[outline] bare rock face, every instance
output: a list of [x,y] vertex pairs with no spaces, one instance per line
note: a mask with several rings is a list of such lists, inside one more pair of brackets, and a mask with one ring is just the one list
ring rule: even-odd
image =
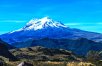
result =
[[16,66],[32,66],[34,65],[26,62],[22,62],[18,65]]

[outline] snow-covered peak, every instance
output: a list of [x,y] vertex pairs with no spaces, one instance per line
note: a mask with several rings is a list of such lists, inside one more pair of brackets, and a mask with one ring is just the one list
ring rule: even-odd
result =
[[57,27],[55,28],[64,27],[68,27],[63,24],[59,22],[53,20],[48,17],[43,17],[45,18],[38,19],[34,19],[30,20],[27,24],[23,29],[28,30],[34,29],[35,30],[41,29],[49,27]]
[[53,22],[51,21],[53,20],[48,17],[43,17],[45,18],[37,19],[33,19],[28,22],[27,25],[31,25],[38,24],[38,23],[45,24],[47,22]]
[[40,23],[52,22],[52,18],[51,20],[49,17],[45,17],[41,19],[38,19],[42,22]]

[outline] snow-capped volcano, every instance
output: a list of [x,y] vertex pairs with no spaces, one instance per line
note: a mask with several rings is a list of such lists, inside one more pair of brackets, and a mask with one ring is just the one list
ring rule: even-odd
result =
[[68,27],[63,24],[59,22],[53,20],[48,17],[45,17],[41,19],[33,19],[29,22],[27,24],[23,29],[28,30],[33,30],[31,29],[37,30],[46,28],[50,27],[57,28],[64,27]]
[[10,32],[9,33],[9,34],[14,32],[25,31],[35,31],[43,29],[49,29],[62,28],[69,28],[62,23],[57,21],[55,21],[52,19],[48,17],[43,17],[45,18],[37,19],[33,19],[29,21],[26,25],[26,26],[23,27],[23,28]]
[[[47,38],[65,38],[67,34],[68,35],[70,35],[66,37],[72,37],[72,36],[68,29],[69,29],[69,28],[60,22],[56,21],[53,20],[48,17],[43,17],[45,18],[37,19],[33,19],[29,21],[26,25],[27,26],[25,26],[22,28],[18,30],[13,31],[2,35],[1,34],[0,38],[9,43],[11,43],[23,41],[31,39]],[[6,38],[7,37],[9,38]]]
[[18,30],[14,31],[1,35],[0,36],[1,39],[10,44],[17,42],[21,42],[23,41],[35,39],[47,38],[62,39],[64,38],[69,39],[74,39],[81,38],[85,38],[97,41],[102,41],[102,34],[91,32],[81,30],[77,29],[74,29],[66,26],[60,22],[56,21],[53,20],[47,17],[43,17],[45,18],[37,19],[33,19],[28,22],[24,27]]

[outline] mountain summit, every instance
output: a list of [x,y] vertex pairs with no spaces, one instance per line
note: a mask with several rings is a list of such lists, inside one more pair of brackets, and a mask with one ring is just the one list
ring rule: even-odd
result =
[[45,18],[37,19],[33,19],[29,22],[27,24],[23,29],[28,30],[32,30],[32,29],[36,30],[48,28],[55,28],[66,27],[68,27],[63,24],[59,22],[53,20],[48,17],[43,17]]
[[102,41],[102,34],[98,33],[90,32],[77,29],[74,29],[66,26],[60,22],[56,21],[54,21],[54,20],[47,17],[43,17],[45,18],[37,19],[33,19],[28,22],[24,27],[18,30],[14,31],[1,35],[0,36],[1,39],[10,44],[16,43],[17,42],[21,42],[29,40],[38,39],[46,38],[57,39],[72,39],[85,38],[95,41],[100,42],[98,41]]

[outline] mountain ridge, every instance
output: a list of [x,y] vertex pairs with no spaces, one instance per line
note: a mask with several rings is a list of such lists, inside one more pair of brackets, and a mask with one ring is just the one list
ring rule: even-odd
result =
[[87,52],[91,51],[89,50],[93,50],[97,51],[95,50],[99,51],[102,50],[102,43],[91,41],[93,40],[89,40],[85,38],[73,39],[75,40],[69,39],[56,39],[44,38],[42,39],[30,40],[22,42],[18,42],[13,44],[12,45],[18,48],[31,47],[37,46],[41,46],[49,48],[51,48],[56,49],[54,48],[59,49],[63,49],[72,51],[73,53],[79,55],[83,55],[83,56],[87,54]]
[[70,51],[62,49],[53,49],[40,46],[36,46],[27,48],[23,48],[13,49],[9,51],[17,57],[17,58],[21,59],[25,59],[29,60],[27,59],[31,60],[35,61],[33,60],[42,61],[62,61],[66,59],[67,60],[71,59],[70,60],[70,61],[74,60],[78,60],[76,55],[75,55]]

